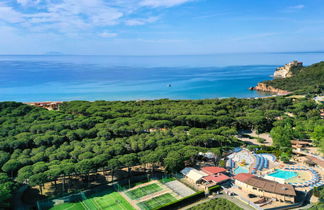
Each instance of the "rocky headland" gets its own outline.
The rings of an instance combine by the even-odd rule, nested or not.
[[[286,95],[291,93],[291,92],[284,90],[276,88],[273,87],[264,83],[261,82],[257,84],[257,86],[249,88],[250,90],[254,90],[264,92],[269,92],[274,93],[280,95]]]
[[[292,77],[297,70],[303,67],[303,63],[296,60],[289,63],[284,65],[284,66],[277,68],[275,72],[274,73],[274,78],[287,78]]]
[[[276,69],[273,75],[274,79],[280,79],[292,77],[297,70],[303,67],[303,63],[296,60]],[[265,92],[269,92],[274,93],[278,95],[286,95],[291,93],[291,92],[277,88],[275,88],[263,82],[259,82],[256,87],[251,87],[248,89],[253,90]]]

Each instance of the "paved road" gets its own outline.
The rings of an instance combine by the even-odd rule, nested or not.
[[[238,206],[244,209],[245,210],[254,210],[254,208],[245,203],[238,199],[232,196],[229,196],[225,194],[220,194],[222,195],[217,195],[214,197],[210,199],[211,198],[207,198],[199,201],[195,203],[182,208],[179,210],[185,210],[195,206],[209,201],[215,198],[223,198],[228,200],[234,203]]]

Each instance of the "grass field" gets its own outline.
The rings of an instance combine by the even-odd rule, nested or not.
[[[154,209],[158,207],[171,202],[177,200],[177,199],[170,194],[168,193],[161,195],[157,197],[151,199],[147,201],[142,202],[137,204],[142,210],[147,210]]]
[[[126,194],[126,195],[133,200],[135,200],[145,196],[162,190],[162,189],[158,184],[155,183],[141,187],[135,189],[124,193]]]
[[[88,196],[84,194],[82,194],[83,201],[76,203],[66,203],[59,205],[55,206],[50,210],[117,210],[115,209],[122,210],[134,210],[134,208],[117,192],[115,192],[111,190],[108,190]]]

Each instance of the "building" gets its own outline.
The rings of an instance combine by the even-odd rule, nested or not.
[[[223,174],[220,174],[216,175],[210,175],[202,178],[202,181],[203,179],[205,185],[209,187],[212,186],[226,182],[231,179],[231,178]]]
[[[189,167],[185,167],[187,168],[184,168],[181,172],[185,177],[193,183],[196,184],[201,183],[203,177],[205,177],[209,175],[205,173],[196,169]]]
[[[39,107],[44,108],[50,110],[59,110],[59,106],[64,102],[33,102],[31,103],[24,103],[26,104]]]
[[[291,140],[291,143],[293,148],[298,150],[299,151],[304,148],[306,148],[312,146],[310,142],[297,140]]]
[[[208,166],[210,167],[203,167],[201,170],[209,175],[216,175],[220,173],[225,173],[227,170],[225,168],[217,167],[212,167]]]
[[[231,179],[231,178],[224,174],[222,174],[226,172],[226,169],[218,167],[204,167],[200,170],[195,169],[190,167],[186,167],[180,172],[191,182],[195,184],[202,184],[209,187],[218,184],[225,182]]]
[[[296,192],[293,186],[288,184],[281,184],[274,181],[267,180],[263,178],[255,176],[251,174],[246,173],[243,173],[239,174],[234,177],[235,183],[235,184],[239,189],[258,196],[261,197],[276,199],[277,201],[294,203],[295,202]]]
[[[287,64],[286,64],[282,67],[277,68],[274,74],[274,77],[277,78],[287,78],[292,76],[293,74],[293,70],[297,69],[295,68],[299,68],[303,67],[303,63],[301,62],[299,62],[295,60],[296,61],[291,62]]]

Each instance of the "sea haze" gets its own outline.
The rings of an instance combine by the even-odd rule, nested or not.
[[[236,54],[196,56],[157,56],[153,57],[135,56],[0,56],[0,101],[19,101],[23,102],[42,101],[99,100],[129,100],[166,98],[175,99],[197,99],[231,97],[257,97],[262,96],[259,92],[248,91],[248,87],[256,85],[260,81],[269,79],[275,68],[294,59],[300,60],[310,64],[321,60],[323,54],[297,53],[299,54]]]

